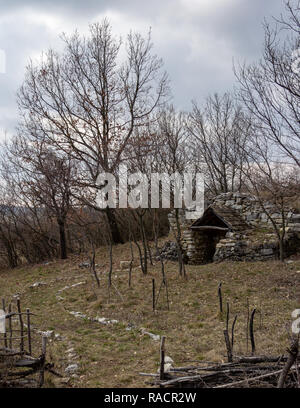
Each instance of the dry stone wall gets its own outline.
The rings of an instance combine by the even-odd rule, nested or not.
[[[238,212],[241,217],[245,220],[249,228],[242,231],[228,231],[225,236],[211,237],[200,231],[190,229],[193,220],[186,220],[185,214],[185,210],[179,209],[179,219],[181,230],[182,244],[188,264],[200,264],[207,263],[212,249],[212,245],[216,246],[212,261],[219,261],[227,259],[242,261],[247,261],[277,259],[278,255],[278,241],[271,221],[261,207],[260,203],[255,197],[240,193],[224,193],[216,197],[210,204],[217,207],[228,207]],[[288,209],[286,213],[287,222],[285,242],[285,249],[286,255],[290,255],[300,250],[300,214]],[[264,205],[268,212],[272,215],[272,219],[280,226],[282,222],[281,216],[276,210],[272,203],[265,202]],[[171,230],[177,230],[177,225],[174,211],[169,214],[169,221]],[[213,238],[217,242],[210,242]]]

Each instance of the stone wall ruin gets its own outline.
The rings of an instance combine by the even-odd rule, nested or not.
[[[236,261],[257,261],[277,259],[279,253],[278,240],[271,221],[261,207],[260,203],[255,197],[240,193],[225,193],[217,196],[205,211],[204,215],[211,211],[210,218],[206,215],[207,221],[212,226],[197,226],[197,222],[201,224],[201,218],[193,223],[185,218],[185,210],[179,209],[179,218],[182,234],[182,245],[187,263],[192,264],[201,264],[228,259]],[[287,210],[286,214],[287,222],[286,233],[284,245],[286,257],[296,253],[300,248],[300,214],[293,210]],[[280,226],[282,222],[282,218],[271,203],[265,202],[264,206],[272,216],[273,220]],[[176,223],[175,212],[170,212],[169,217],[170,228],[176,230]]]

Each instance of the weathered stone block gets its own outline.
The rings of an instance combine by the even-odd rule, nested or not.
[[[260,249],[262,250],[260,251],[262,255],[273,255],[274,253],[273,249],[271,248],[262,248],[264,249]]]
[[[246,216],[246,218],[247,221],[253,221],[257,220],[258,216],[258,214],[256,213],[252,213]]]

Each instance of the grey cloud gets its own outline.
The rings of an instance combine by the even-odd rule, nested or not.
[[[113,30],[119,28],[123,30],[136,29],[152,27],[153,39],[156,53],[164,59],[166,69],[170,75],[175,105],[183,109],[189,109],[191,99],[201,100],[210,93],[225,91],[232,88],[235,80],[232,71],[232,57],[236,60],[251,60],[259,58],[263,40],[262,22],[264,17],[278,16],[283,9],[283,0],[229,0],[222,3],[218,0],[213,7],[214,0],[179,0],[154,0],[150,1],[130,0],[90,0],[81,1],[67,0],[63,1],[53,0],[20,0],[8,1],[0,0],[0,49],[5,49],[7,56],[7,75],[0,74],[0,128],[12,129],[17,120],[15,96],[24,75],[24,68],[29,57],[36,56],[51,46],[56,48],[62,46],[58,36],[65,28],[70,29],[85,27],[98,16],[113,12],[121,17],[121,28],[113,26]],[[53,18],[58,17],[60,21],[59,29],[54,29],[37,16],[32,22],[24,17],[35,12],[40,12]],[[189,8],[190,1],[198,6]]]
[[[109,10],[117,10],[121,13],[127,13],[145,16],[145,15],[152,16],[160,12],[161,9],[167,4],[177,3],[177,0],[164,0],[161,2],[157,0],[151,1],[129,0],[75,0],[66,0],[62,1],[56,0],[14,0],[9,2],[6,0],[0,0],[0,9],[2,13],[21,9],[32,8],[58,14],[66,14],[69,18],[70,16],[91,17],[98,13]]]

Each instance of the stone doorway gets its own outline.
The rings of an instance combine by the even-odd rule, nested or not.
[[[199,235],[198,243],[202,241],[202,243],[198,250],[202,252],[202,263],[205,264],[213,262],[217,244],[221,239],[225,237],[227,231],[221,231],[213,229],[206,229],[208,230],[203,230],[195,231],[195,234]]]
[[[216,213],[212,208],[208,208],[204,214],[203,217],[194,222],[190,228],[192,230],[194,238],[194,242],[196,243],[195,248],[198,253],[197,258],[200,263],[204,264],[213,262],[214,255],[216,251],[216,246],[219,241],[224,238],[227,232],[231,229],[229,224]]]

